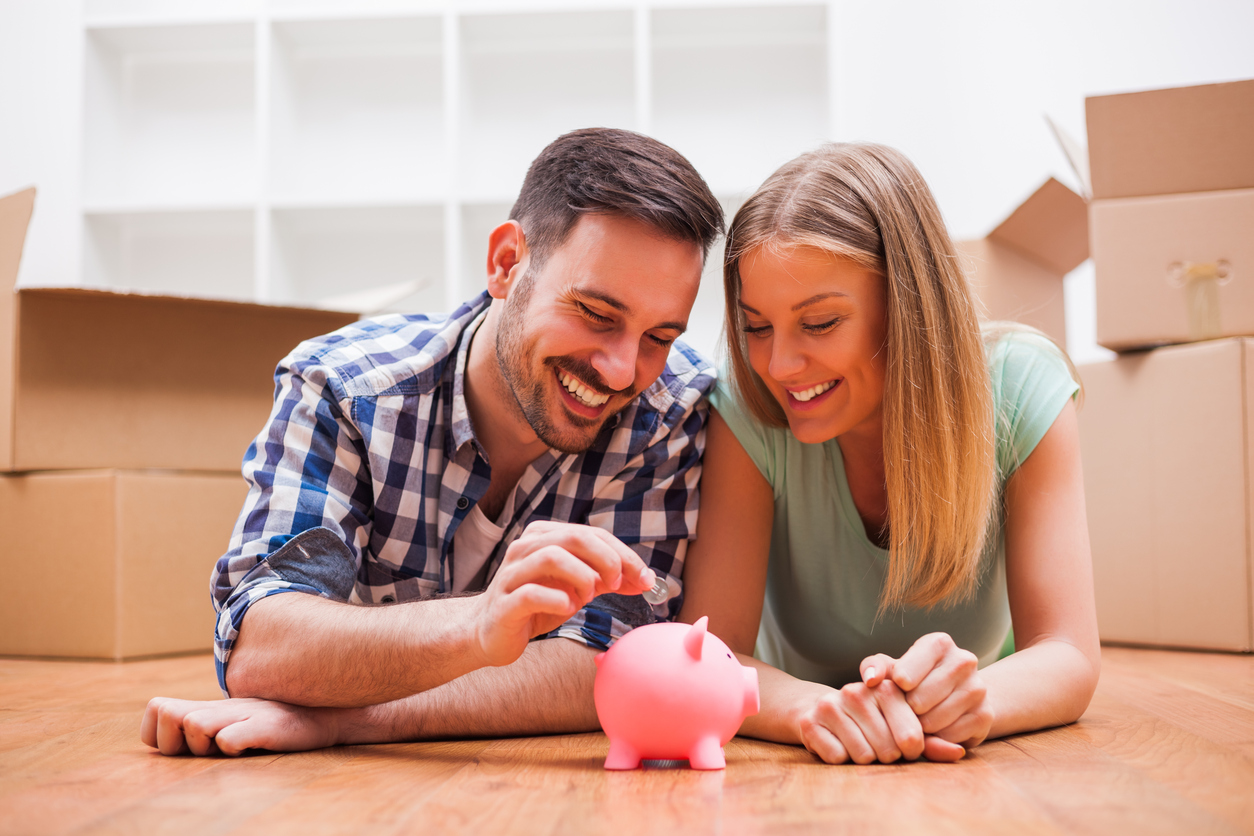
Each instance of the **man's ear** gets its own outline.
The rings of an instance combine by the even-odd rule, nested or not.
[[[517,221],[509,220],[496,227],[490,234],[487,264],[487,283],[490,294],[493,298],[505,299],[513,286],[517,284],[525,269],[525,262],[529,253],[522,227]]]

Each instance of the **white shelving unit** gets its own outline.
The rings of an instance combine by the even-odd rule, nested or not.
[[[85,0],[83,239],[82,281],[86,284],[306,304],[342,301],[349,294],[388,300],[387,309],[447,310],[483,288],[487,233],[506,218],[531,158],[561,132],[591,125],[619,126],[653,134],[688,156],[732,210],[779,164],[830,136],[832,10],[826,1],[787,5],[739,0],[655,0],[651,2],[463,0]],[[692,342],[712,350],[723,312],[716,251],[692,319]]]

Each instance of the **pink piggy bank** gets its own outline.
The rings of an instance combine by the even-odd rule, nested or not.
[[[687,759],[694,769],[723,769],[726,763],[722,747],[734,736],[744,719],[760,710],[757,670],[740,664],[725,643],[707,631],[708,618],[702,617],[695,624],[659,623],[635,628],[594,660],[598,667],[593,691],[598,718],[611,743],[605,769],[637,769],[643,759]]]

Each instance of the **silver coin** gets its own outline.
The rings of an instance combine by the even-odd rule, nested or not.
[[[643,592],[642,596],[650,605],[658,605],[666,602],[669,598],[669,590],[666,578],[663,574],[657,574],[652,588]]]

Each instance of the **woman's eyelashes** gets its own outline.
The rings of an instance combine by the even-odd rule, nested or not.
[[[801,323],[800,328],[810,335],[819,335],[829,332],[842,322],[844,317],[839,316],[819,323]],[[772,329],[770,324],[756,325],[746,321],[742,328],[745,333],[752,336],[763,337],[767,336]]]
[[[802,323],[802,328],[809,333],[814,334],[818,334],[825,333],[838,325],[844,318],[839,316],[820,323]]]

